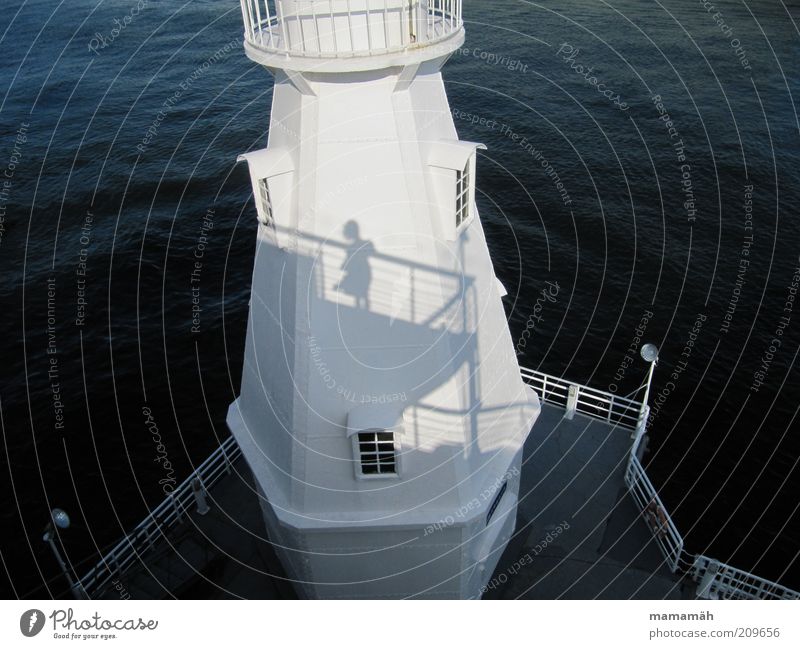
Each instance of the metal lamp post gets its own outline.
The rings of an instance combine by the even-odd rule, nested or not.
[[[651,343],[648,343],[643,345],[640,351],[641,357],[650,364],[646,387],[646,390],[643,402],[647,406],[654,369],[657,363],[659,350],[657,346]]]
[[[640,437],[644,432],[649,414],[649,407],[648,403],[654,370],[658,360],[658,355],[659,351],[657,346],[651,343],[645,343],[640,350],[640,355],[645,361],[650,363],[646,384],[646,388],[641,410],[639,423],[634,437]]]
[[[73,596],[77,599],[86,599],[86,594],[82,587],[73,580],[72,576],[55,542],[55,536],[56,528],[65,530],[69,528],[71,522],[67,513],[60,508],[56,508],[51,511],[51,520],[46,527],[43,538],[49,545],[60,567],[62,572],[68,583]]]

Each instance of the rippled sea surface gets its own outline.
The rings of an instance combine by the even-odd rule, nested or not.
[[[799,4],[777,0],[719,1],[713,14],[696,1],[466,1],[467,41],[444,68],[445,81],[461,138],[487,144],[478,162],[478,202],[498,275],[509,291],[507,306],[514,340],[533,322],[522,364],[623,395],[638,388],[648,368],[635,352],[641,342],[652,341],[662,349],[653,385],[648,469],[693,552],[703,552],[798,589],[799,397],[800,298],[794,303],[800,252]],[[265,145],[273,79],[242,54],[240,5],[234,0],[151,1],[135,14],[136,0],[5,1],[0,19],[0,254],[1,412],[6,468],[0,471],[0,539],[6,596],[60,596],[64,588],[41,534],[51,506],[67,508],[75,521],[65,548],[78,573],[86,569],[85,558],[118,538],[161,500],[165,475],[141,408],[150,407],[177,478],[184,477],[226,437],[225,412],[238,393],[256,227],[249,180],[236,155]],[[529,321],[540,291],[555,283],[559,292]],[[192,292],[191,275],[199,246],[203,253],[199,295]],[[191,333],[193,296],[201,308],[199,333]]]

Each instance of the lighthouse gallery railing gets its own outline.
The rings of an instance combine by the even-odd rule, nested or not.
[[[271,53],[299,56],[328,57],[368,56],[398,51],[421,45],[431,45],[452,35],[462,28],[462,0],[287,0],[240,0],[245,30],[245,40],[252,46]]]

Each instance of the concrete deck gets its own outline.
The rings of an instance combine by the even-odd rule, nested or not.
[[[631,431],[577,413],[572,421],[563,418],[564,410],[545,403],[525,447],[516,532],[498,565],[484,598],[579,599],[649,599],[682,598],[681,583],[670,571],[639,510],[624,484],[624,474],[631,445]]]
[[[251,473],[244,459],[240,458],[233,463],[231,473],[215,484],[208,494],[209,513],[202,515],[193,512],[158,542],[153,550],[142,555],[141,560],[125,571],[116,584],[111,584],[95,598],[116,599],[129,595],[131,599],[296,599],[296,594],[268,540]]]
[[[488,586],[483,598],[594,599],[653,599],[693,597],[693,588],[682,593],[680,581],[668,571],[661,554],[624,483],[625,464],[631,443],[631,431],[580,415],[565,421],[562,409],[546,403],[525,446],[517,529]],[[233,466],[234,470],[213,486],[208,498],[211,509],[204,517],[194,513],[177,526],[99,597],[163,598],[200,599],[226,598],[289,599],[296,596],[268,540],[249,470],[241,457]]]

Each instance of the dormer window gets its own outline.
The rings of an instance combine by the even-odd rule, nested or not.
[[[456,170],[456,228],[460,228],[469,218],[471,210],[470,174],[471,160],[468,160],[462,171]]]
[[[363,431],[354,436],[357,445],[356,456],[358,465],[357,469],[361,477],[396,477],[398,473],[397,466],[397,452],[394,432],[382,430],[379,431]]]
[[[477,213],[475,206],[475,184],[476,150],[487,148],[481,144],[458,140],[442,139],[428,143],[426,156],[429,169],[430,186],[432,190],[433,209],[440,219],[442,233],[447,240],[455,241],[468,226]]]
[[[296,225],[291,207],[294,194],[296,190],[294,183],[294,166],[293,159],[297,153],[284,147],[274,147],[245,153],[238,157],[238,161],[247,161],[254,200],[256,206],[258,223],[270,234],[262,240],[274,241],[281,248],[288,246],[288,234]]]
[[[259,216],[259,220],[265,227],[273,227],[274,223],[273,215],[273,211],[268,182],[267,178],[261,178],[258,182],[260,206],[258,210]]]

